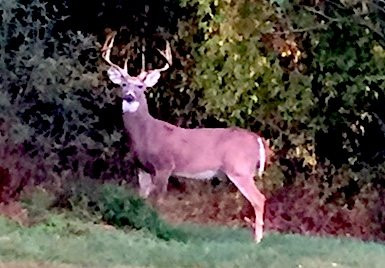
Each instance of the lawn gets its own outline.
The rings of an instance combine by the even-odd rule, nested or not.
[[[158,238],[149,232],[142,230],[124,230],[105,225],[91,223],[59,214],[52,214],[46,220],[30,227],[23,227],[4,218],[0,218],[0,267],[102,267],[305,267],[384,267],[385,259],[385,246],[380,244],[349,239],[324,238],[285,234],[267,233],[263,241],[259,244],[254,243],[248,230],[215,226],[207,227],[192,225],[185,225],[177,227],[187,235],[184,241],[173,240],[167,241]]]

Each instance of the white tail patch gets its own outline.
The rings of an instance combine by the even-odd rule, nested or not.
[[[258,173],[259,177],[261,177],[264,171],[266,163],[266,153],[264,145],[261,137],[258,137],[259,151],[259,164]]]

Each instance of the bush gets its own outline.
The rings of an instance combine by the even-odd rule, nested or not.
[[[159,238],[167,240],[174,239],[182,241],[186,240],[185,234],[179,230],[171,227],[161,220],[155,210],[147,205],[144,200],[132,192],[126,190],[121,187],[117,187],[113,185],[107,185],[102,188],[100,200],[101,212],[105,220],[110,223],[119,227],[128,226],[138,229],[144,228],[155,234]]]
[[[266,227],[273,230],[307,234],[348,236],[358,237],[367,240],[381,241],[385,239],[385,231],[384,233],[385,219],[383,211],[382,213],[384,191],[383,186],[370,176],[384,176],[384,169],[375,171],[371,168],[363,168],[361,172],[352,172],[348,166],[334,171],[333,175],[326,179],[327,176],[319,176],[325,171],[321,170],[309,179],[296,180],[293,184],[285,186],[274,193],[268,200],[266,206]]]
[[[167,224],[163,221],[152,207],[129,188],[110,183],[104,184],[92,180],[83,179],[70,183],[68,183],[57,199],[55,206],[69,209],[82,219],[86,219],[98,222],[103,221],[119,228],[125,228],[142,229],[147,230],[155,235],[159,238],[166,240],[175,239],[181,241],[185,241],[186,237],[182,231]]]
[[[23,189],[20,196],[20,200],[22,205],[28,212],[28,216],[32,222],[39,221],[47,216],[48,211],[52,208],[56,201],[56,197],[53,192],[49,191],[42,187],[38,186],[34,187],[27,187]]]
[[[125,179],[129,173],[129,162],[127,156],[126,140],[123,134],[121,114],[117,105],[115,91],[107,88],[106,82],[101,79],[102,70],[97,68],[99,59],[98,44],[93,36],[71,31],[60,33],[55,30],[55,25],[64,19],[64,15],[48,10],[47,5],[38,0],[34,0],[28,5],[18,1],[2,1],[1,6],[4,27],[0,32],[1,52],[0,129],[0,154],[2,158],[1,167],[11,178],[8,186],[2,186],[2,200],[10,197],[19,192],[23,185],[36,182],[64,180],[78,175],[100,178],[114,178]]]

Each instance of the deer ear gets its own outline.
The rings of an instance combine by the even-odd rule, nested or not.
[[[155,71],[149,71],[143,82],[146,86],[147,87],[151,87],[155,85],[158,81],[160,77],[160,73],[161,72],[153,70]]]
[[[123,81],[123,78],[119,70],[118,70],[114,67],[110,67],[107,72],[108,75],[111,81],[116,84],[121,85]]]

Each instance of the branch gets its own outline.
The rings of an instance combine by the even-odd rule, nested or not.
[[[369,29],[385,40],[385,36],[383,32],[375,27],[371,22],[366,20],[362,18],[360,13],[356,13],[352,16],[356,19],[357,23],[368,28]],[[340,22],[344,20],[343,18],[339,19],[337,18],[333,18],[314,8],[306,7],[304,7],[306,10],[313,13],[321,16],[329,21],[329,23],[334,22]],[[344,7],[332,1],[328,0],[326,1],[336,6],[337,8],[346,9],[346,7]],[[377,5],[377,7],[385,13],[385,9],[382,8]]]
[[[331,17],[318,10],[314,9],[316,8],[304,7],[306,10],[313,13],[321,16],[328,20],[330,21],[328,22],[338,22],[342,20],[343,19],[333,18]]]
[[[330,21],[320,25],[312,26],[304,28],[295,28],[289,27],[289,30],[280,31],[276,31],[272,34],[282,34],[299,33],[311,31],[318,30],[325,30],[327,27],[331,22]]]
[[[373,2],[371,2],[370,5],[374,7],[376,9],[380,11],[385,14],[385,8],[380,6],[380,5],[377,4]],[[385,2],[384,0],[383,2]]]
[[[361,25],[366,27],[378,35],[383,39],[385,40],[385,36],[384,33],[382,33],[379,29],[375,29],[377,28],[371,23],[360,18],[359,19],[357,22],[358,23]]]

